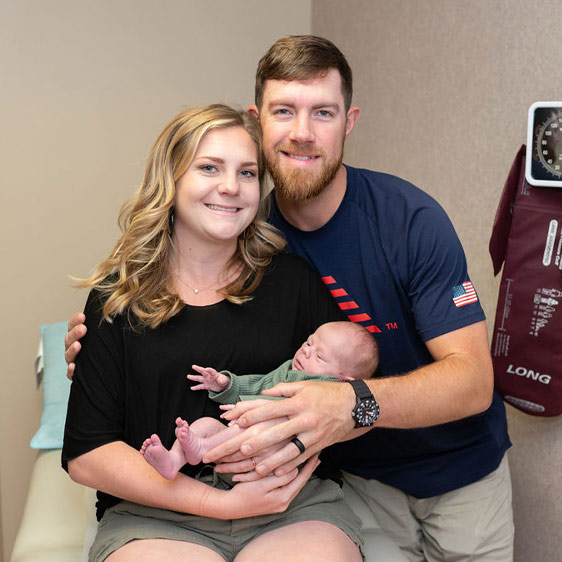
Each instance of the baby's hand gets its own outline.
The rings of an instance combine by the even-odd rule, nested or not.
[[[200,374],[198,375],[188,374],[187,378],[192,381],[201,383],[192,387],[191,390],[206,390],[216,392],[220,392],[227,388],[230,382],[230,377],[221,373],[210,367],[201,367],[197,365],[192,365],[192,369]]]

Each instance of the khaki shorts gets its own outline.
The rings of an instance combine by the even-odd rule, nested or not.
[[[112,553],[134,539],[162,539],[179,540],[197,544],[207,547],[223,556],[226,561],[230,561],[250,542],[257,537],[270,531],[302,521],[321,521],[330,523],[343,530],[361,550],[363,541],[360,532],[361,522],[344,502],[341,487],[331,480],[323,480],[313,477],[305,486],[284,513],[231,520],[222,520],[168,511],[123,501],[106,511],[99,525],[97,534],[89,554],[89,562],[102,562]],[[224,488],[225,484],[215,480],[214,485]]]
[[[439,496],[423,499],[414,498],[397,489],[374,480],[369,480],[350,474],[344,474],[346,484],[350,486],[369,508],[380,527],[393,542],[401,548],[402,552],[410,562],[512,562],[514,533],[511,482],[507,456],[505,455],[498,468],[477,482]]]

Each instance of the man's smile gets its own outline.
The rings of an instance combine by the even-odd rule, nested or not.
[[[310,160],[318,158],[318,156],[310,155],[304,155],[294,154],[288,153],[283,151],[283,154],[288,157],[293,159],[307,161],[305,160]]]

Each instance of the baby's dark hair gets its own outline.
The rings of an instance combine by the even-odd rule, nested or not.
[[[346,335],[345,352],[350,358],[347,364],[347,368],[349,368],[349,375],[354,378],[367,379],[371,378],[377,369],[379,362],[379,349],[375,339],[367,329],[357,322],[338,322],[342,330],[347,330]]]

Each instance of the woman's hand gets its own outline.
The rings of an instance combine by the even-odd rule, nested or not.
[[[68,324],[68,330],[65,336],[65,360],[67,364],[67,378],[72,380],[75,367],[75,360],[81,349],[81,345],[79,341],[86,333],[87,329],[85,325],[86,316],[82,313],[76,313],[71,319]]]
[[[233,488],[226,493],[226,499],[222,498],[220,502],[221,519],[235,519],[283,512],[304,486],[314,471],[320,463],[317,456],[312,456],[300,470],[294,469],[281,476],[270,475],[255,481],[236,484]],[[211,494],[208,500],[213,501]]]
[[[240,461],[240,453],[232,455],[228,458],[237,459],[230,462],[225,459],[215,467],[216,472],[223,473],[233,474],[232,479],[235,482],[251,482],[266,477],[267,475],[256,472],[256,466],[260,464],[273,455],[285,447],[289,442],[289,440],[285,440],[270,447],[262,451],[260,454],[250,458],[242,458]],[[264,422],[256,424],[255,428],[260,427],[270,427],[271,422]]]
[[[276,453],[288,444],[290,440],[284,440],[260,451],[259,455],[249,458],[243,455],[238,451],[230,455],[224,457],[216,465],[216,471],[220,473],[227,473],[234,474],[233,481],[238,482],[250,482],[267,476],[270,473],[259,473],[255,470],[257,465]],[[287,420],[289,418],[283,417],[257,423],[244,431],[248,438],[253,435],[257,435]],[[269,400],[262,399],[246,401],[251,403],[268,404]],[[234,405],[221,405],[221,409],[229,410],[235,407]],[[233,419],[228,425],[235,423]]]

